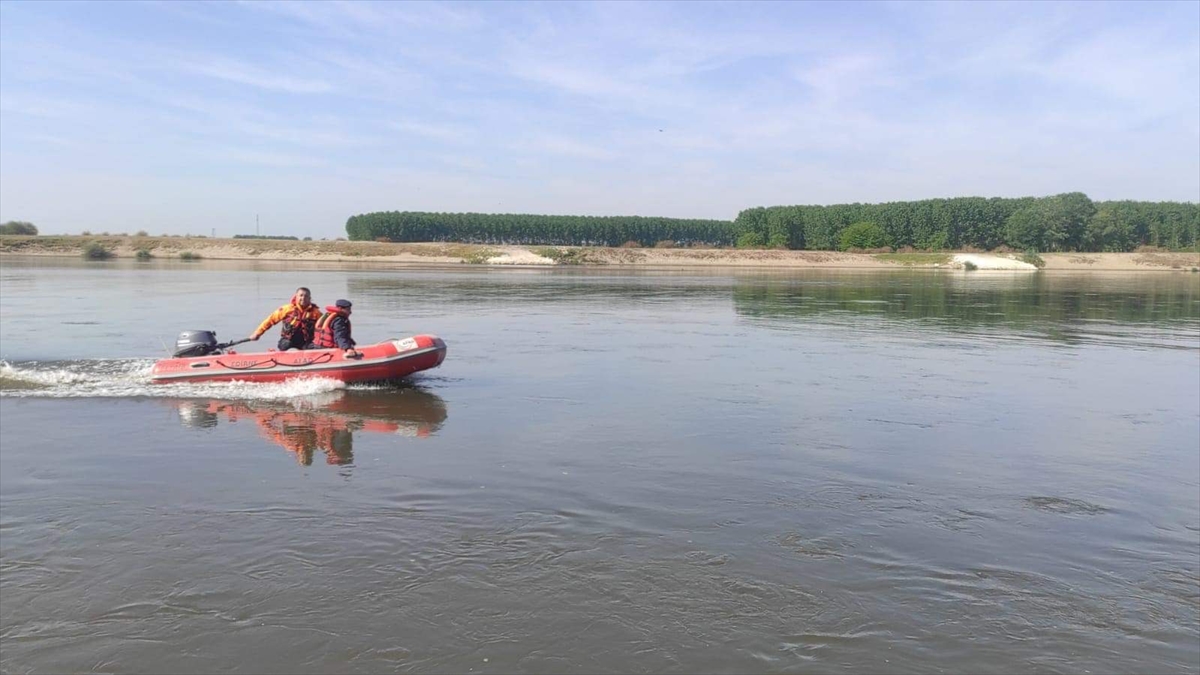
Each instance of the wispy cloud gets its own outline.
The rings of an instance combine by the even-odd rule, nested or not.
[[[76,119],[93,112],[93,107],[85,103],[67,98],[63,98],[33,94],[20,94],[5,92],[0,97],[0,113],[41,118],[68,119]]]
[[[614,159],[619,155],[609,148],[570,137],[555,135],[541,135],[510,144],[511,148],[518,152],[528,154],[542,154],[560,157],[566,157],[587,160],[609,160]]]
[[[837,106],[848,103],[853,97],[868,91],[904,85],[904,78],[881,55],[866,51],[849,54],[833,54],[795,68],[795,77],[810,90],[814,104],[825,107]]]
[[[330,92],[333,88],[329,83],[319,79],[306,78],[271,72],[229,59],[218,58],[204,62],[192,62],[183,64],[183,68],[202,75],[249,86],[268,90],[301,94],[314,94]]]
[[[199,156],[209,160],[223,163],[244,164],[272,167],[305,168],[322,166],[327,163],[317,157],[269,151],[251,150],[236,148],[209,148],[200,152]]]
[[[415,121],[398,121],[390,123],[390,127],[403,134],[438,140],[444,142],[458,144],[468,142],[472,135],[469,127],[444,123],[435,123]]]

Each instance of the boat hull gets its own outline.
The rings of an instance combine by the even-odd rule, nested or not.
[[[407,338],[392,340],[355,348],[362,353],[361,358],[346,358],[342,349],[320,349],[242,353],[233,351],[199,357],[162,359],[151,370],[151,381],[160,384],[187,382],[276,382],[300,378],[329,378],[349,383],[393,380],[439,366],[446,356],[445,342],[433,335],[418,335]]]

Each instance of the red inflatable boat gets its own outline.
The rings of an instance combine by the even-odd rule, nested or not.
[[[228,348],[243,341],[217,345],[214,334],[208,331],[188,331],[180,336],[174,357],[158,361],[150,372],[153,383],[237,381],[260,382],[276,382],[294,378],[330,378],[350,383],[393,380],[439,366],[446,356],[446,344],[434,335],[420,335],[355,347],[363,356],[356,358],[346,358],[342,349],[319,349],[241,353]]]

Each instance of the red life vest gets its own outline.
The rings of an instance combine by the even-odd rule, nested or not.
[[[317,320],[315,328],[315,334],[313,340],[314,347],[324,349],[334,348],[338,347],[335,337],[333,326],[333,320],[339,316],[346,318],[347,324],[347,328],[349,328],[349,319],[335,307],[327,307],[327,312]]]
[[[308,308],[302,309],[293,303],[292,309],[284,318],[282,322],[281,338],[287,340],[291,340],[294,334],[298,331],[302,338],[303,344],[312,340],[312,325]]]

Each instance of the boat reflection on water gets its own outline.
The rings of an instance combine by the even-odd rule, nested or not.
[[[217,426],[223,418],[228,423],[254,421],[264,438],[292,453],[301,465],[311,465],[317,452],[323,452],[326,464],[343,465],[353,462],[353,434],[360,432],[398,435],[408,437],[427,437],[439,431],[447,416],[444,400],[434,394],[415,388],[377,390],[346,390],[295,399],[269,400],[176,399],[171,401],[178,411],[183,425],[190,428],[208,428]]]

